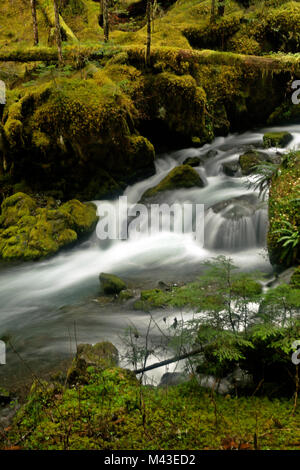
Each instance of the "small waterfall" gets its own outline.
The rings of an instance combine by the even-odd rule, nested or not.
[[[249,216],[243,216],[236,218],[227,218],[221,213],[216,214],[212,209],[209,209],[205,221],[205,248],[212,250],[223,250],[227,252],[230,252],[246,250],[257,247],[264,247],[266,238],[267,228],[267,211],[262,209],[257,210],[255,213]]]

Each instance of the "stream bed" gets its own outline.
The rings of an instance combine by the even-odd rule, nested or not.
[[[263,150],[262,145],[263,134],[267,131],[288,130],[294,137],[286,149],[280,149],[281,153],[300,147],[300,125],[294,125],[220,137],[201,148],[190,148],[164,154],[156,158],[156,174],[129,187],[123,192],[131,205],[136,204],[147,189],[156,185],[175,167],[181,164],[189,157],[200,157],[203,164],[195,168],[206,184],[204,188],[179,189],[165,193],[161,202],[183,204],[187,202],[205,205],[205,244],[201,247],[191,233],[160,232],[126,240],[100,241],[95,233],[82,243],[49,259],[37,262],[0,266],[0,337],[9,338],[15,350],[7,346],[7,364],[0,367],[0,386],[7,387],[20,383],[33,373],[40,374],[59,367],[60,363],[75,355],[76,343],[94,343],[104,340],[113,342],[122,352],[122,336],[129,325],[134,325],[144,334],[150,318],[147,313],[133,310],[130,302],[103,304],[97,300],[100,295],[99,272],[115,273],[125,279],[130,287],[137,289],[156,287],[158,282],[180,283],[194,280],[201,271],[201,262],[222,254],[231,257],[236,265],[243,271],[257,270],[272,275],[272,269],[266,252],[266,238],[268,222],[267,206],[249,186],[249,178],[225,174],[223,165],[237,162],[241,154],[250,149],[276,154],[277,149]],[[162,317],[174,318],[174,311],[152,312],[156,321],[162,323]],[[158,381],[164,370],[156,370],[154,377]],[[107,202],[113,206],[119,204],[116,200]],[[153,333],[158,339],[159,333],[156,329]],[[104,201],[95,201],[99,207]]]

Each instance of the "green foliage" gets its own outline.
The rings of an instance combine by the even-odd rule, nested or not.
[[[268,247],[272,262],[286,266],[296,265],[299,261],[300,246],[299,231],[299,185],[300,177],[299,152],[291,152],[286,156],[281,165],[278,172],[273,175],[270,188],[269,203],[269,220],[270,224],[268,236]]]
[[[214,399],[193,381],[183,385],[166,389],[156,389],[140,386],[133,375],[123,369],[116,368],[99,371],[89,367],[89,383],[65,389],[60,384],[49,384],[40,381],[32,389],[26,404],[19,412],[12,427],[7,433],[10,444],[4,441],[3,445],[8,447],[20,442],[21,449],[74,450],[86,449],[101,450],[139,449],[152,450],[159,448],[164,450],[199,449],[220,449],[229,437],[236,442],[236,448],[242,443],[248,443],[250,449],[254,447],[254,434],[257,435],[260,449],[294,449],[299,435],[299,411],[293,416],[291,412],[292,403],[288,400],[272,400],[265,398],[243,398],[215,396]]]

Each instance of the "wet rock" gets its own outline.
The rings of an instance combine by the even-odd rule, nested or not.
[[[253,384],[253,376],[244,371],[239,367],[237,367],[232,373],[227,376],[226,375],[226,379],[229,383],[231,387],[232,391],[234,390],[232,389],[237,389],[242,390],[252,386]]]
[[[118,298],[122,301],[126,301],[131,299],[135,297],[135,294],[133,290],[129,289],[126,289],[121,291]]]
[[[174,190],[184,188],[200,187],[201,188],[205,186],[204,182],[197,172],[189,165],[180,165],[172,170],[161,182],[154,187],[147,190],[143,195],[141,201],[145,202],[144,201],[149,198],[155,197],[159,193],[169,190]]]
[[[109,368],[118,366],[119,359],[119,355],[118,351],[112,343],[108,342],[101,342],[94,345],[88,344],[80,344],[77,348],[77,353],[67,373],[67,384],[83,383],[87,383],[88,379],[88,375],[87,368],[91,366],[102,370]]]
[[[242,174],[242,175],[247,176],[255,172],[255,168],[260,162],[265,161],[269,158],[268,157],[267,154],[254,150],[252,150],[245,153],[239,157],[239,163],[241,168]]]
[[[169,291],[173,288],[168,284],[167,284],[163,281],[159,281],[157,285],[158,289],[162,291]]]
[[[190,157],[186,159],[185,159],[183,163],[183,165],[188,165],[192,167],[197,167],[202,165],[203,163],[203,161],[198,157]]]
[[[212,206],[212,210],[217,214],[222,212],[222,216],[227,219],[238,219],[244,217],[250,217],[257,211],[258,197],[252,193],[251,195],[247,195],[234,198],[218,203]]]
[[[292,267],[285,270],[272,279],[267,283],[267,287],[269,287],[273,288],[283,284],[289,284],[296,270],[296,268],[294,267]]]
[[[238,162],[227,162],[223,164],[223,172],[228,176],[232,177],[239,176],[240,168],[240,164],[239,166]]]
[[[174,373],[166,372],[162,377],[158,386],[161,387],[166,387],[179,385],[186,382],[190,380],[188,375],[182,372],[172,372]]]
[[[7,406],[1,409],[0,410],[0,429],[4,429],[11,425],[12,421],[20,407],[19,403],[14,406]]]
[[[288,132],[276,132],[272,133],[266,133],[263,137],[263,143],[265,148],[272,148],[270,147],[282,148],[286,147],[293,139],[293,136]]]
[[[3,388],[0,388],[0,405],[4,405],[9,404],[12,399],[10,392]]]
[[[99,277],[100,282],[101,286],[101,289],[104,293],[109,295],[118,294],[123,290],[127,288],[126,284],[122,279],[115,275],[106,273],[101,273]]]
[[[202,154],[202,158],[206,159],[210,159],[213,158],[218,155],[218,151],[213,149],[211,150],[210,150],[206,153],[203,155]]]

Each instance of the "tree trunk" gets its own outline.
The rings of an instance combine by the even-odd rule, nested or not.
[[[223,17],[225,13],[225,0],[219,0],[218,9],[218,16]]]
[[[193,350],[188,353],[185,353],[163,361],[150,365],[146,367],[135,370],[134,371],[135,374],[139,374],[142,373],[173,363],[199,354],[203,352],[203,348],[200,348]]]
[[[103,21],[104,38],[104,42],[108,42],[109,38],[109,26],[108,7],[108,0],[102,0]]]
[[[152,14],[151,16],[152,10],[152,6],[153,0],[147,0],[146,18],[147,20],[147,37],[146,56],[146,65],[150,65],[151,47],[151,20]]]
[[[60,27],[59,12],[58,7],[57,0],[53,0],[55,17],[56,38],[56,39],[58,51],[58,56],[59,64],[63,64],[62,46],[61,31]]]
[[[36,4],[36,0],[31,0],[31,6],[32,18],[33,26],[34,42],[34,46],[37,46],[39,42],[38,35],[38,26],[37,21]]]
[[[215,15],[216,0],[211,0],[211,14],[210,21],[211,23],[215,23],[216,20]]]

